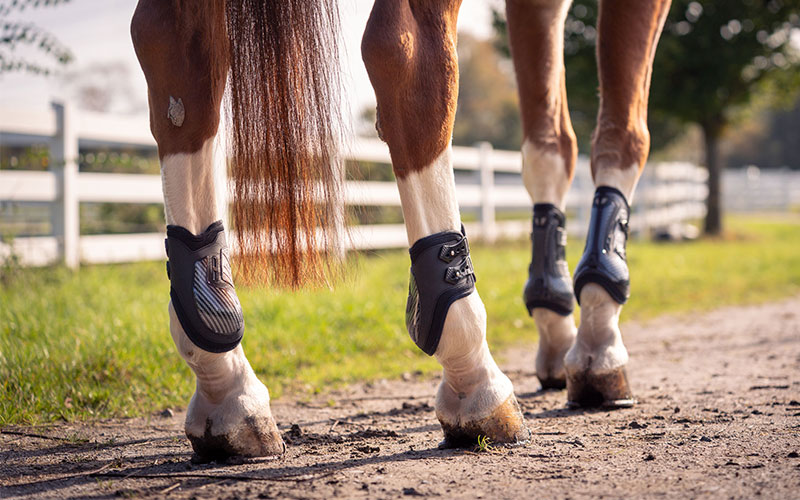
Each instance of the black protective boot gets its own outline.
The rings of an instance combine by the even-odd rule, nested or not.
[[[225,235],[222,221],[213,222],[202,234],[195,235],[181,226],[167,225],[166,251],[168,256],[167,271],[170,282],[170,295],[173,307],[180,323],[186,334],[194,344],[205,351],[217,353],[230,351],[238,346],[243,336],[244,324],[242,309],[234,288]]]
[[[580,304],[581,289],[588,283],[596,283],[603,287],[616,302],[623,304],[628,300],[630,286],[629,273],[626,261],[626,245],[628,234],[629,206],[625,197],[620,191],[612,187],[600,186],[596,190],[593,202],[590,223],[583,255],[575,271],[574,284],[575,296]]]
[[[573,289],[565,254],[566,239],[565,216],[558,208],[551,204],[535,204],[533,210],[533,229],[531,234],[532,246],[532,259],[529,269],[529,277],[525,285],[523,297],[526,307],[531,316],[534,308],[546,308],[565,316],[571,314],[574,308],[574,298]]]
[[[410,249],[411,264],[408,296],[406,308],[406,324],[409,334],[418,347],[431,356],[435,353],[440,340],[445,320],[450,307],[454,302],[469,295],[474,291],[476,279],[469,252],[469,245],[463,225],[460,232],[447,231],[434,234],[417,240]]]

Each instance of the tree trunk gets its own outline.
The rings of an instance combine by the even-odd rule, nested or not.
[[[718,123],[713,122],[702,124],[704,137],[706,166],[709,172],[708,183],[708,196],[706,200],[706,205],[707,211],[704,230],[705,234],[712,235],[719,235],[722,231],[721,181],[722,171],[722,167],[718,153],[718,142],[722,126]]]

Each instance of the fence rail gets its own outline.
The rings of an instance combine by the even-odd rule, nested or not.
[[[78,150],[100,146],[156,148],[147,123],[140,120],[76,112],[68,105],[54,102],[52,113],[16,115],[9,113],[0,114],[0,145],[48,144],[51,157],[51,170],[44,172],[0,170],[0,202],[44,202],[52,206],[53,235],[15,238],[12,246],[0,242],[0,258],[15,253],[25,265],[42,265],[60,261],[71,267],[84,263],[102,263],[163,259],[163,233],[98,235],[81,235],[79,231],[79,203],[84,202],[127,203],[163,203],[160,176],[78,172]],[[520,180],[521,153],[496,150],[484,143],[474,148],[453,146],[452,155],[457,181],[457,196],[460,207],[478,212],[478,222],[465,225],[472,236],[486,240],[520,237],[530,232],[530,220],[497,220],[496,212],[506,210],[530,210],[531,201]],[[662,163],[649,166],[640,182],[631,224],[634,231],[644,232],[664,229],[704,215],[706,171],[689,163]],[[581,157],[567,201],[568,212],[574,215],[568,227],[573,235],[585,234],[593,189],[587,160]],[[357,225],[351,228],[350,249],[400,248],[409,246],[403,224]],[[400,199],[395,182],[346,181],[343,203],[353,206],[400,206]],[[378,140],[356,139],[345,156],[346,160],[390,164],[387,146]]]

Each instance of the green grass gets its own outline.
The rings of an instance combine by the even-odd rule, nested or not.
[[[0,279],[0,425],[148,414],[161,408],[185,406],[193,391],[194,379],[175,351],[167,327],[168,284],[162,263],[142,263],[129,265],[92,266],[75,273],[59,268],[16,270],[3,269]],[[355,380],[397,376],[406,371],[421,370],[429,374],[437,369],[435,361],[419,352],[408,338],[404,324],[408,261],[407,252],[395,251],[354,259],[352,276],[334,290],[312,290],[293,293],[240,288],[247,326],[243,347],[255,369],[276,397],[286,392],[305,394]],[[662,244],[634,240],[629,246],[629,259],[633,278],[632,297],[623,314],[623,320],[649,318],[666,313],[700,311],[723,305],[761,302],[800,293],[800,217],[762,220],[739,218],[729,220],[727,238]],[[473,256],[479,279],[477,285],[489,311],[489,341],[493,349],[535,342],[535,329],[522,304],[521,292],[529,259],[528,243],[520,242],[488,247],[475,244]],[[571,264],[576,265],[582,244],[571,240],[568,251]]]

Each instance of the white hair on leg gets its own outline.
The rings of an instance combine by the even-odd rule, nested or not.
[[[459,209],[455,191],[455,184],[452,166],[452,151],[449,147],[436,158],[432,164],[419,171],[413,172],[402,178],[398,178],[397,183],[402,203],[402,209],[410,247],[418,240],[429,235],[445,231],[460,231],[461,222]]]
[[[595,187],[606,186],[616,188],[624,195],[629,205],[633,203],[633,195],[640,176],[640,170],[638,165],[632,165],[626,168],[609,168],[611,167],[598,168],[593,175]]]
[[[504,411],[509,401],[514,400],[512,383],[496,364],[489,350],[486,340],[486,310],[476,290],[469,295],[453,303],[447,314],[435,356],[443,368],[443,380],[438,392],[436,402],[437,416],[444,426],[460,427],[495,417],[498,410]],[[410,245],[422,238],[443,231],[460,231],[461,222],[456,195],[450,148],[447,148],[431,165],[397,180]],[[508,429],[514,436],[519,429]]]
[[[523,164],[522,173],[522,180],[534,204],[543,203],[550,203],[563,212],[566,205],[566,196],[571,184],[571,179],[566,167],[563,156],[556,152],[543,150],[526,139],[522,147]],[[539,333],[539,345],[536,361],[536,370],[540,380],[563,380],[565,376],[563,363],[564,355],[573,343],[577,331],[572,314],[564,316],[546,308],[535,308],[532,314]]]
[[[161,172],[166,220],[167,224],[182,226],[194,234],[202,233],[209,225],[220,218],[220,213],[224,213],[220,206],[224,199],[216,182],[219,177],[218,170],[219,148],[216,147],[215,138],[206,141],[198,152],[190,153],[183,153],[167,155],[161,160]]]
[[[574,345],[567,354],[565,360],[570,371],[579,372],[591,367],[592,373],[599,374],[612,371],[628,363],[628,354],[622,340],[622,336],[619,327],[619,317],[623,306],[613,300],[610,296],[601,286],[594,283],[589,283],[582,288],[581,295],[581,322],[578,332],[578,336]]]
[[[608,372],[625,365],[628,360],[628,354],[623,342],[619,326],[619,317],[623,306],[617,302],[599,284],[589,283],[582,288],[580,297],[581,311],[581,321],[575,346],[567,353],[567,364],[571,370],[579,371],[585,369],[590,365],[593,373]],[[606,186],[615,188],[622,192],[630,205],[639,176],[639,169],[637,164],[626,168],[600,168],[593,174],[596,187]]]
[[[196,375],[196,391],[191,400],[186,416],[185,431],[195,447],[212,436],[219,442],[220,435],[232,452],[243,455],[256,456],[280,453],[283,446],[274,424],[269,405],[269,392],[253,371],[240,345],[228,352],[218,353],[207,352],[195,345],[186,334],[170,302],[169,308],[170,332],[179,353]],[[223,213],[225,184],[221,183],[219,149],[213,138],[205,142],[201,149],[194,153],[167,155],[162,160],[162,185],[164,193],[167,224],[182,226],[194,234],[200,234]]]
[[[539,203],[551,203],[563,212],[565,208],[567,191],[572,183],[563,158],[558,152],[543,150],[527,139],[523,142],[522,151],[523,160],[522,177],[523,183],[534,204]]]

